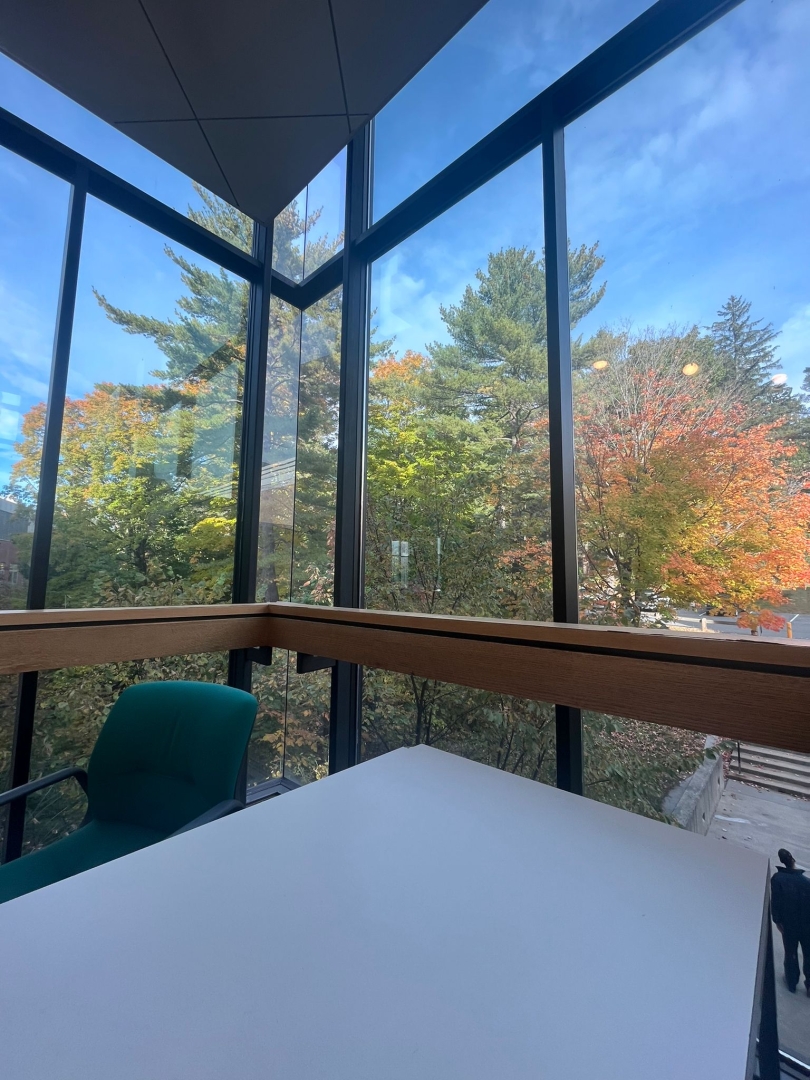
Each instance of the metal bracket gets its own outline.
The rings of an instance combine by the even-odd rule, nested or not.
[[[270,666],[272,662],[272,646],[258,646],[260,647],[249,648],[244,650],[245,660],[251,663],[263,666]]]
[[[336,663],[334,659],[297,652],[296,670],[298,674],[304,674],[335,667]]]

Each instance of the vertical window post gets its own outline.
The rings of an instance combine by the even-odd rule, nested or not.
[[[366,419],[369,277],[368,262],[354,250],[354,242],[368,227],[370,221],[372,136],[371,124],[367,124],[355,134],[347,149],[345,230],[344,245],[336,513],[334,602],[336,606],[361,607],[363,603],[363,519]],[[339,771],[357,763],[362,697],[362,672],[359,666],[339,661],[333,669],[331,695],[329,763],[330,772]]]
[[[577,538],[576,523],[573,401],[570,335],[567,220],[565,194],[564,130],[550,125],[543,137],[542,152],[547,315],[550,481],[553,617],[556,622],[578,622]],[[556,705],[557,786],[579,794],[583,793],[583,756],[581,711],[568,706]]]
[[[262,279],[250,285],[246,338],[243,400],[240,419],[239,462],[232,599],[232,603],[247,603],[255,601],[257,569],[267,359],[272,263],[272,228],[254,221],[253,255],[262,262]],[[234,650],[229,653],[228,685],[247,691],[251,690],[252,666],[244,650]],[[237,797],[245,800],[247,788],[247,753],[239,776]]]
[[[255,601],[261,488],[261,479],[271,277],[272,251],[272,228],[254,222],[253,254],[262,262],[263,271],[261,280],[250,285],[246,340],[243,400],[240,419],[239,462],[232,603],[249,603]],[[229,664],[229,685],[250,690],[250,670],[242,650],[231,652]]]
[[[27,599],[28,609],[41,609],[45,607],[63,422],[88,182],[87,168],[78,164],[70,198],[43,439],[39,486],[32,542],[31,565]],[[10,770],[10,788],[25,784],[29,779],[36,701],[38,672],[23,672],[19,678]],[[25,819],[25,799],[21,798],[10,804],[3,856],[4,863],[21,856]]]

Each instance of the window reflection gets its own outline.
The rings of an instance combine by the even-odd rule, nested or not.
[[[369,607],[419,612],[543,619],[551,616],[546,325],[539,152],[533,153],[375,264],[372,281],[373,332],[370,363],[367,467],[366,602]],[[553,725],[550,707],[426,680],[377,671],[365,673],[363,754],[370,756],[401,745],[425,742],[548,782],[553,776]],[[503,207],[520,206],[520,213],[505,222]]]
[[[382,111],[375,122],[374,219],[379,219],[453,161],[648,7],[648,0],[578,0],[561,5],[538,5],[530,0],[490,0]],[[505,215],[518,211],[507,203],[502,208]]]
[[[160,236],[91,198],[88,203],[62,436],[47,595],[47,606],[85,607],[224,602],[230,600],[238,472],[238,445],[243,388],[248,283],[181,249],[167,247]],[[22,445],[20,474],[33,475],[28,452],[40,439],[43,416],[34,415]],[[212,207],[211,214],[231,212],[224,204]]]
[[[810,31],[807,5],[749,0],[571,125],[566,134],[569,232],[599,257],[600,300],[574,328],[573,360],[581,619],[590,622],[663,627],[701,636],[744,634],[748,640],[809,638],[810,497],[807,493],[808,429],[805,370],[810,339],[810,276],[802,253],[807,245],[808,141],[806,129],[793,121],[796,101],[810,100],[806,55]],[[807,756],[726,742],[707,705],[704,735],[585,712],[585,794],[768,855],[775,870],[783,847],[805,868],[810,858],[805,840],[810,822]],[[787,985],[800,979],[792,963],[784,970],[785,943],[775,932],[780,1044],[794,1056],[810,1061],[806,1009]]]
[[[233,207],[228,206],[231,222],[223,232],[222,224],[206,214],[206,208],[218,199],[205,188],[117,129],[6,56],[0,53],[0,106],[171,207],[184,214],[250,253],[252,244],[252,221]]]
[[[0,608],[22,608],[26,606],[33,524],[38,498],[41,441],[32,435],[32,428],[41,426],[46,407],[70,188],[67,184],[6,150],[0,148],[0,226],[4,240],[0,252],[0,490]]]

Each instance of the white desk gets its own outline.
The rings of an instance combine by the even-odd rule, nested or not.
[[[10,1080],[251,1080],[262,1077],[322,1080],[743,1080],[751,1071],[750,1044],[764,954],[763,918],[768,874],[767,859],[423,747],[393,753],[0,907],[0,1072]]]

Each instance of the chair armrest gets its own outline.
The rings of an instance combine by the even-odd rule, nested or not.
[[[87,774],[85,770],[77,767],[69,767],[4,792],[0,793],[0,807],[43,789],[71,778],[75,778],[85,793],[87,793]]]
[[[176,836],[223,817],[244,809],[244,804],[234,799],[230,799],[219,803],[169,835]]]

